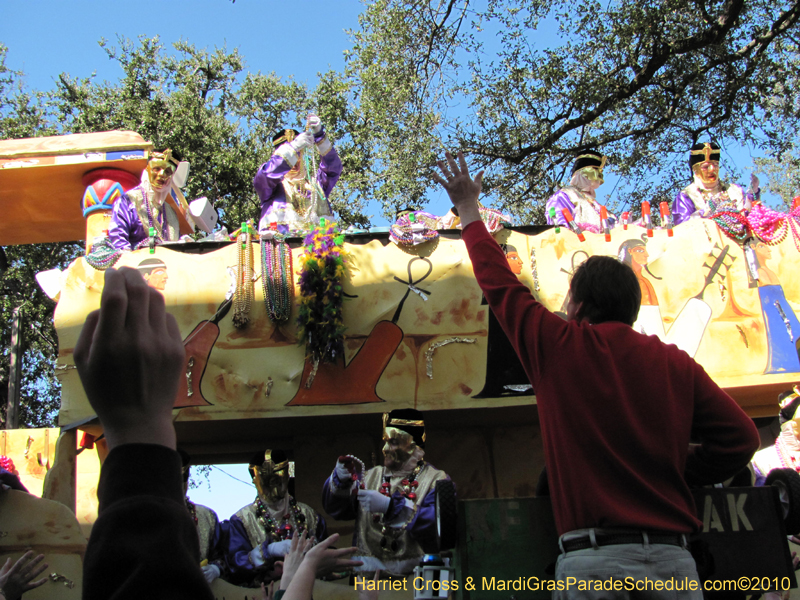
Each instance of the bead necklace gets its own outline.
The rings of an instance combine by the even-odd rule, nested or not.
[[[799,253],[800,251],[800,227],[798,227],[798,217],[793,216],[791,213],[787,220],[789,224],[794,244]],[[794,212],[800,213],[800,209],[796,209]]]
[[[269,318],[275,323],[279,324],[288,321],[291,315],[293,301],[294,287],[291,279],[293,274],[292,255],[291,250],[286,242],[277,238],[269,240],[261,239],[262,282],[264,294],[264,300]]]
[[[510,218],[499,211],[494,209],[483,208],[479,208],[479,213],[488,231],[493,234],[503,228],[507,225],[511,225]]]
[[[186,497],[185,502],[186,506],[196,527],[198,524],[198,519],[195,504]]]
[[[729,237],[737,242],[742,243],[749,237],[748,224],[746,217],[737,212],[725,210],[726,211],[714,212],[711,217],[717,224],[722,231]]]
[[[390,230],[390,238],[395,244],[403,246],[411,246],[420,244],[434,239],[439,236],[437,229],[439,225],[438,218],[431,214],[423,211],[415,211],[400,216],[392,226]]]
[[[113,247],[108,238],[104,238],[93,245],[91,253],[84,257],[87,263],[95,269],[100,271],[104,271],[114,265],[121,256],[123,252]]]
[[[163,243],[162,231],[163,227],[163,223],[156,221],[159,226],[157,228],[154,224],[152,209],[147,191],[143,186],[142,188],[142,192],[144,200],[145,208],[148,219],[150,230],[155,232],[155,240],[157,244]],[[163,209],[160,213],[163,218],[164,213]]]
[[[385,522],[384,515],[374,515],[373,518],[377,517],[376,521],[380,523],[382,537],[380,543],[381,548],[396,552],[399,548],[398,538],[402,535],[408,524],[408,522],[401,527],[389,527]],[[402,495],[410,501],[416,504],[417,495],[415,491],[419,485],[417,477],[425,466],[424,460],[419,460],[417,464],[408,477],[400,482],[400,491]],[[387,475],[384,466],[383,475],[384,482],[381,485],[379,492],[387,497],[391,496],[391,475]]]
[[[299,534],[306,530],[305,516],[300,509],[295,499],[290,496],[289,501],[290,511],[283,516],[281,523],[276,524],[268,509],[263,503],[260,497],[256,496],[256,517],[261,523],[271,540],[277,540],[292,539],[294,530]],[[294,527],[291,525],[294,520]]]
[[[252,277],[252,251],[251,236],[249,228],[246,224],[237,239],[238,253],[236,287],[233,299],[234,314],[232,320],[233,325],[238,329],[244,329],[249,323],[249,314],[254,293]]]
[[[413,502],[417,497],[414,491],[420,484],[416,481],[417,477],[425,465],[424,460],[420,460],[407,478],[400,481],[400,491],[402,495]],[[387,475],[384,466],[383,479],[383,483],[381,484],[380,493],[386,496],[391,496],[391,475]]]
[[[765,243],[771,245],[777,245],[785,239],[788,233],[787,220],[784,215],[761,204],[757,204],[752,207],[747,219],[754,234]]]

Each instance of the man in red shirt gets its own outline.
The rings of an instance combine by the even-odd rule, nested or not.
[[[547,310],[513,274],[501,249],[482,224],[477,203],[481,189],[482,171],[472,180],[461,152],[457,163],[448,152],[447,163],[438,162],[444,177],[433,176],[447,191],[462,220],[463,234],[478,284],[521,361],[536,394],[555,520],[562,550],[555,573],[565,589],[554,593],[554,598],[631,597],[628,590],[601,590],[594,595],[585,588],[613,579],[628,582],[673,580],[677,589],[694,579],[686,597],[702,598],[694,562],[686,547],[686,536],[700,527],[689,485],[721,482],[746,466],[759,444],[758,430],[737,404],[712,381],[700,365],[679,348],[633,330],[642,295],[635,273],[628,266],[609,256],[592,256],[573,274],[566,321]]]

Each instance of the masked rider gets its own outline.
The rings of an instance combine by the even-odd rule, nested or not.
[[[148,245],[151,227],[154,231],[156,244],[168,241],[176,241],[180,238],[178,216],[166,200],[170,193],[173,177],[180,160],[174,151],[168,149],[162,152],[151,152],[146,169],[143,173],[141,184],[122,195],[114,205],[109,232],[109,240],[114,247],[120,250],[133,250]]]
[[[358,549],[353,558],[364,563],[358,570],[373,572],[378,569],[389,575],[400,576],[409,575],[425,553],[436,553],[435,484],[438,480],[449,479],[446,473],[435,468],[424,460],[425,430],[421,412],[413,409],[402,409],[384,415],[383,438],[384,466],[374,468],[359,476],[355,461],[350,457],[340,457],[333,472],[323,486],[323,506],[327,513],[338,520],[356,520],[353,543]],[[363,477],[363,489],[358,481]]]
[[[306,504],[297,501],[288,493],[289,475],[289,460],[284,450],[269,450],[258,452],[250,461],[249,471],[258,494],[254,502],[245,506],[231,517],[227,562],[232,572],[232,580],[243,585],[257,587],[261,582],[280,578],[274,571],[274,563],[282,558],[289,550],[292,537],[300,534],[306,529],[317,542],[327,537],[325,520]]]
[[[333,215],[328,199],[342,172],[342,163],[318,116],[310,114],[307,119],[307,131],[300,133],[293,129],[280,130],[273,138],[274,151],[270,159],[261,166],[255,176],[253,183],[261,204],[259,231],[263,233],[274,226],[279,233],[286,234],[293,230],[307,230],[317,225],[320,217]],[[320,162],[313,181],[309,176],[306,163],[315,145],[319,152]]]
[[[546,204],[546,215],[548,224],[566,226],[567,222],[562,209],[567,209],[573,220],[582,228],[599,234],[601,228],[600,210],[602,206],[596,200],[596,190],[604,183],[603,172],[606,161],[606,157],[594,151],[589,150],[578,155],[573,165],[570,184],[549,198]],[[608,214],[609,227],[613,227],[616,221],[614,215]],[[551,208],[555,209],[554,218],[550,213]]]
[[[759,179],[751,174],[750,188],[746,193],[740,185],[723,183],[719,178],[720,148],[715,142],[693,144],[689,154],[689,165],[693,174],[693,182],[679,193],[672,205],[672,211],[676,225],[694,216],[707,217],[718,211],[728,211],[737,212],[750,209],[753,202],[760,199]]]

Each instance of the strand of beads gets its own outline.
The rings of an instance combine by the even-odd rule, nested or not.
[[[270,514],[268,509],[263,503],[259,496],[256,499],[256,516],[270,537],[275,541],[287,539],[292,539],[294,530],[300,535],[306,528],[306,519],[299,506],[294,498],[289,498],[290,510],[283,517],[280,523],[276,523]]]
[[[150,230],[155,232],[155,240],[157,244],[163,243],[162,233],[161,229],[163,224],[153,219],[152,208],[147,191],[142,188],[142,192],[144,199],[145,209],[148,219]],[[156,224],[160,226],[156,228]],[[162,209],[162,216],[164,214]]]
[[[800,225],[798,225],[798,221],[800,221],[800,207],[792,212],[787,220],[789,224],[794,244],[799,253],[800,251]]]
[[[751,229],[756,236],[764,242],[770,245],[776,245],[783,241],[788,233],[788,228],[786,215],[773,210],[761,204],[757,204],[751,209],[747,219]]]
[[[266,309],[271,320],[275,323],[281,324],[289,320],[292,308],[294,289],[291,279],[293,272],[292,256],[291,250],[286,242],[281,239],[274,238],[270,240],[261,239],[262,281]]]
[[[401,527],[388,527],[384,519],[384,515],[374,515],[381,524],[381,533],[382,537],[380,543],[381,548],[388,549],[395,553],[399,548],[398,539],[405,529],[408,524],[408,522]],[[419,485],[417,478],[419,474],[425,466],[424,460],[420,460],[414,469],[409,475],[407,479],[403,479],[400,483],[400,493],[411,502],[416,503],[417,497],[416,490]],[[391,496],[391,475],[386,475],[384,468],[383,482],[379,490],[380,493],[386,496]]]
[[[420,244],[435,239],[438,235],[438,218],[431,214],[423,211],[415,211],[400,216],[390,230],[390,238],[395,244],[403,246],[411,246]]]
[[[413,502],[417,497],[415,491],[419,484],[416,479],[423,468],[425,464],[423,460],[420,460],[412,471],[407,479],[403,479],[400,484],[400,491],[402,495]],[[384,469],[384,480],[379,491],[382,495],[391,496],[391,475],[386,475]]]
[[[498,210],[485,208],[480,208],[479,211],[481,218],[489,232],[493,234],[495,233],[507,225],[511,225],[510,218],[503,214]]]
[[[233,299],[234,314],[232,320],[233,325],[238,329],[244,329],[249,323],[249,314],[254,294],[252,276],[253,272],[252,263],[252,255],[251,234],[247,223],[243,223],[242,230],[237,239],[238,253],[236,286]]]
[[[742,244],[749,236],[748,223],[746,217],[739,213],[734,211],[725,210],[713,213],[711,218],[715,221],[721,230],[730,238]]]
[[[344,249],[344,237],[334,223],[321,219],[321,225],[305,237],[305,252],[301,259],[301,271],[299,283],[298,337],[300,342],[307,345],[307,352],[313,364],[317,365],[321,362],[334,362],[344,351],[344,327],[342,311],[343,298],[342,281],[344,280],[347,254]],[[310,375],[306,383],[307,387],[313,379]]]
[[[115,248],[106,237],[93,245],[91,253],[84,257],[87,263],[96,270],[103,271],[113,266],[122,255],[122,251]]]

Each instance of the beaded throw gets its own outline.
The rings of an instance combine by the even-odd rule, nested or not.
[[[273,323],[280,324],[287,322],[291,315],[294,293],[292,255],[291,250],[287,243],[277,236],[272,239],[261,239],[262,282],[264,295],[264,300],[269,318]]]
[[[398,545],[397,538],[403,533],[407,526],[408,522],[401,527],[389,527],[384,518],[384,515],[373,515],[375,521],[381,523],[381,533],[382,537],[380,543],[381,548],[389,548],[393,552],[397,551]],[[420,460],[407,478],[401,481],[399,489],[401,495],[416,505],[417,497],[416,490],[419,485],[417,478],[419,474],[426,466],[424,460]],[[384,467],[383,482],[379,490],[382,495],[389,497],[392,495],[391,486],[391,475],[387,475]]]
[[[335,224],[332,223],[315,228],[305,239],[305,253],[301,260],[299,312],[298,318],[299,342],[306,345],[313,364],[312,377],[319,362],[334,362],[343,351],[344,328],[342,312],[343,293],[341,282],[345,275],[346,254],[343,248],[344,238]]]
[[[300,535],[306,528],[306,521],[305,517],[294,498],[290,497],[289,501],[290,509],[277,524],[271,516],[268,509],[263,503],[259,496],[256,499],[256,517],[262,525],[267,533],[271,541],[278,541],[286,539],[292,539],[294,530]]]
[[[489,233],[493,234],[505,227],[512,225],[510,218],[503,214],[498,210],[485,208],[480,208],[479,211],[482,220],[486,226]]]
[[[122,251],[117,249],[113,246],[108,238],[104,238],[93,244],[91,252],[84,257],[87,263],[96,270],[103,271],[113,266],[119,259],[122,255]]]
[[[236,285],[233,298],[233,306],[234,312],[231,323],[238,329],[243,329],[249,325],[251,304],[254,296],[253,273],[253,256],[250,229],[245,223],[237,239],[238,256],[236,278]]]
[[[711,217],[728,237],[741,244],[751,237],[756,237],[768,245],[777,245],[784,241],[791,230],[794,245],[800,252],[800,207],[796,208],[789,213],[783,213],[771,209],[757,202],[748,213],[725,210],[717,210],[714,205],[710,204],[713,211]]]
[[[439,219],[435,216],[429,213],[421,211],[413,211],[400,216],[391,228],[390,233],[390,239],[396,244],[402,246],[413,246],[421,244],[434,239],[438,236]]]

